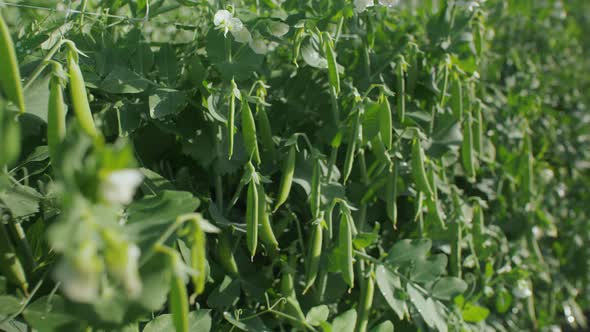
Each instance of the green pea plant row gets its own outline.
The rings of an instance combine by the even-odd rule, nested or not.
[[[98,0],[64,1],[0,1],[0,331],[253,331],[382,332],[403,331],[567,331],[587,329],[590,306],[590,114],[590,5],[587,1],[321,0]]]

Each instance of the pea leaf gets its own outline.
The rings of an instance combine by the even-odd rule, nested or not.
[[[324,305],[320,305],[318,306],[312,307],[308,312],[306,316],[306,321],[310,324],[314,326],[318,326],[321,322],[325,322],[327,319],[329,314],[329,310],[328,306]]]
[[[418,259],[418,258],[422,258],[428,253],[430,249],[432,244],[430,239],[407,239],[399,241],[395,244],[389,252],[387,257],[387,261],[393,264],[399,264]]]
[[[210,310],[197,310],[189,313],[188,317],[189,325],[189,331],[199,331],[208,332],[211,330],[212,320],[211,322]],[[172,314],[163,314],[158,316],[152,320],[144,327],[143,332],[160,332],[173,331],[174,327],[172,318]]]
[[[125,67],[115,67],[101,83],[100,88],[104,91],[117,94],[136,94],[145,91],[150,82],[136,73]]]
[[[410,278],[414,281],[424,283],[433,281],[441,275],[445,271],[447,263],[447,256],[443,254],[439,254],[426,258],[422,257],[415,260],[414,263]]]
[[[443,300],[450,300],[457,295],[463,293],[467,288],[467,284],[462,280],[458,278],[454,277],[445,277],[438,280],[434,285],[432,291],[432,295],[437,298]]]
[[[388,320],[386,321],[381,323],[373,328],[370,332],[393,332],[394,330],[394,326],[392,322]]]
[[[184,93],[177,90],[164,88],[160,88],[155,90],[149,97],[149,106],[150,116],[155,119],[158,119],[170,115],[178,113],[182,110],[186,103],[186,97]]]
[[[463,319],[467,322],[473,323],[477,323],[482,321],[486,319],[490,312],[487,308],[468,302],[462,309],[462,315]]]
[[[354,332],[354,330],[357,318],[357,313],[355,309],[351,309],[346,311],[335,318],[332,323],[332,330],[340,332]]]
[[[406,316],[408,312],[406,302],[400,294],[403,289],[402,287],[400,278],[383,265],[379,265],[376,270],[376,282],[381,293],[389,305],[397,314],[400,320]]]

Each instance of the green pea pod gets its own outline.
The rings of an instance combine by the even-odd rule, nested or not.
[[[381,100],[379,112],[379,126],[380,130],[381,138],[387,150],[391,149],[392,145],[392,133],[393,129],[391,112],[391,108],[388,100],[386,96],[381,96]]]
[[[398,168],[398,163],[394,161],[393,170],[388,176],[386,187],[386,209],[388,217],[392,221],[394,229],[398,228],[397,227],[397,180],[399,171]]]
[[[355,331],[360,332],[366,332],[367,330],[370,313],[372,307],[374,295],[375,285],[375,281],[372,272],[365,279],[361,281],[361,287],[359,305],[357,309],[357,326]]]
[[[473,128],[473,142],[475,150],[477,153],[478,158],[482,159],[483,153],[483,138],[484,128],[482,112],[481,106],[481,102],[477,102],[477,103],[474,109],[475,114],[473,115],[475,116]]]
[[[483,251],[483,243],[485,240],[484,236],[485,226],[483,210],[479,204],[475,204],[473,208],[473,233],[475,245],[476,254],[480,256]]]
[[[321,172],[320,159],[316,157],[313,162],[314,166],[313,167],[311,183],[310,204],[311,214],[313,218],[318,218],[320,212],[321,198]]]
[[[258,207],[259,206],[258,199],[259,201],[257,186],[254,180],[252,179],[249,184],[247,194],[246,220],[247,228],[247,246],[251,254],[251,260],[255,256],[257,247],[258,239],[258,214],[259,216]]]
[[[305,320],[305,316],[302,311],[299,303],[297,299],[295,290],[294,277],[293,278],[294,271],[292,267],[294,265],[296,257],[294,256],[289,256],[290,263],[285,265],[283,269],[281,278],[280,283],[280,289],[282,294],[286,300],[283,306],[283,311],[287,314],[295,318],[302,322],[306,321]]]
[[[352,170],[356,149],[356,142],[359,134],[360,124],[360,119],[361,113],[359,109],[356,114],[348,144],[346,153],[344,166],[343,170],[344,174],[344,182],[345,184]]]
[[[401,56],[396,66],[397,68],[397,91],[398,89],[397,105],[400,122],[403,123],[405,119],[405,97],[406,99],[405,92],[405,79],[404,77],[405,73],[404,64],[405,62],[403,56]]]
[[[525,191],[529,196],[535,193],[534,172],[534,158],[532,148],[532,144],[531,140],[530,135],[525,133],[524,150],[523,156],[525,159],[525,169],[523,173],[523,183],[525,187]]]
[[[473,142],[472,121],[471,114],[467,111],[467,116],[463,123],[463,139],[461,147],[461,152],[462,164],[464,169],[467,176],[470,181],[475,181],[476,171],[474,156]]]
[[[23,266],[22,265],[13,246],[3,223],[0,221],[0,272],[6,277],[8,281],[18,286],[26,293],[28,290],[28,284]]]
[[[221,265],[230,276],[235,277],[239,275],[238,267],[233,254],[230,239],[231,235],[228,231],[224,231],[218,236],[217,251],[218,258]]]
[[[265,191],[261,182],[258,186],[258,221],[260,228],[260,238],[265,245],[268,246],[271,251],[275,252],[279,249],[279,244],[274,234],[270,221],[270,217],[268,211]]]
[[[332,39],[328,33],[324,32],[323,35],[324,51],[327,59],[328,65],[328,72],[330,85],[334,90],[336,97],[340,92],[340,80],[337,66],[336,57],[334,50],[334,45]]]
[[[446,60],[444,65],[443,84],[443,88],[441,92],[441,98],[439,106],[444,107],[446,103],[448,85],[449,77],[449,65],[450,59],[448,55],[446,55]]]
[[[391,164],[390,163],[390,158],[385,146],[382,140],[380,135],[376,135],[371,141],[371,150],[375,156],[379,161],[385,165]]]
[[[188,319],[189,309],[188,296],[185,284],[182,277],[178,272],[174,271],[171,277],[169,300],[169,305],[172,316],[173,324],[175,328],[176,332],[189,332],[189,324]],[[172,269],[176,270],[177,259],[171,259]]]
[[[0,168],[1,168],[14,162],[19,156],[21,148],[21,142],[20,125],[16,117],[2,109],[0,109]]]
[[[342,276],[344,280],[350,289],[354,287],[354,278],[353,255],[352,230],[351,219],[350,221],[346,213],[341,213],[340,225],[339,234],[339,244],[341,252],[341,260],[340,264],[342,271]]]
[[[227,120],[228,138],[228,159],[232,159],[234,145],[235,127],[235,101],[236,97],[234,91],[238,88],[235,82],[232,78],[231,83],[231,89],[229,99],[228,122]]]
[[[291,189],[295,167],[296,159],[296,148],[295,143],[289,147],[288,155],[283,164],[282,174],[277,201],[274,210],[275,211],[283,204],[285,203],[289,195]]]
[[[463,100],[464,96],[463,95],[463,88],[461,80],[455,74],[452,81],[451,90],[451,108],[454,115],[460,122],[463,118],[464,109]]]
[[[47,131],[47,140],[51,157],[55,160],[58,148],[65,136],[66,128],[66,120],[65,107],[62,88],[60,80],[58,77],[54,76],[51,80],[50,85],[50,91],[48,108]]]
[[[430,197],[426,199],[427,208],[433,221],[437,223],[444,229],[446,229],[446,225],[442,216],[441,213],[436,197]]]
[[[431,186],[428,180],[425,168],[425,159],[424,152],[417,136],[413,141],[412,146],[412,158],[411,162],[412,172],[417,188],[418,189],[429,197],[432,197],[434,194]]]
[[[272,132],[270,122],[266,111],[264,106],[258,104],[258,108],[256,116],[257,123],[259,130],[264,151],[266,151],[271,160],[275,160],[277,153],[275,145],[272,136]]]
[[[0,87],[7,99],[13,102],[19,109],[21,113],[25,112],[25,108],[24,97],[19,68],[13,42],[3,17],[0,14]]]
[[[316,279],[318,273],[321,254],[323,246],[323,230],[321,220],[315,220],[312,226],[312,235],[310,239],[308,254],[306,261],[307,266],[305,280],[305,288],[303,293],[306,293],[309,288],[313,285]]]
[[[93,137],[97,137],[97,132],[92,115],[87,96],[85,83],[78,62],[77,54],[72,50],[70,50],[67,57],[68,61],[68,71],[70,79],[69,85],[70,87],[70,95],[75,115],[82,129],[89,135]]]
[[[451,246],[450,265],[451,275],[456,277],[461,278],[462,270],[462,249],[461,245],[463,236],[462,233],[461,223],[464,221],[463,213],[461,207],[462,203],[460,200],[459,193],[456,187],[451,187],[452,192],[451,194],[456,216],[454,221],[450,223],[450,227],[449,231],[451,240],[450,239]]]
[[[414,44],[411,44],[410,55],[410,64],[407,70],[407,84],[406,93],[413,94],[415,90],[418,81],[419,65],[420,56],[418,47]]]
[[[204,290],[207,278],[206,242],[206,235],[200,225],[199,220],[194,220],[193,225],[191,249],[191,268],[199,273],[196,275],[192,276],[192,281],[195,288],[195,294],[198,295],[202,294]]]
[[[242,123],[242,130],[244,143],[248,157],[253,158],[256,164],[260,164],[260,158],[257,140],[256,132],[256,128],[254,118],[250,107],[248,102],[244,98],[242,101],[241,117]]]

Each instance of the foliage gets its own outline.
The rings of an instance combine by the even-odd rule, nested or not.
[[[462,1],[301,1],[85,0],[78,2],[30,1],[53,11],[26,6],[6,6],[0,10],[9,30],[0,39],[6,46],[0,54],[0,177],[0,330],[75,331],[276,331],[490,331],[586,329],[590,289],[589,207],[590,163],[590,117],[587,113],[590,64],[590,4],[584,0]]]

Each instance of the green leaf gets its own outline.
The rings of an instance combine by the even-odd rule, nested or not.
[[[197,310],[189,313],[188,317],[189,325],[189,331],[209,332],[211,330],[212,320],[211,322],[210,310]],[[165,314],[158,316],[144,327],[143,332],[163,332],[174,331],[174,327],[171,314]]]
[[[434,285],[432,291],[432,295],[437,298],[443,300],[449,300],[453,299],[457,295],[463,293],[467,288],[467,284],[462,280],[458,278],[454,277],[445,277],[438,280]]]
[[[432,243],[430,239],[406,239],[400,241],[395,244],[389,252],[387,257],[387,261],[393,264],[399,264],[425,257],[430,250]]]
[[[426,299],[421,291],[420,292],[416,286],[412,285],[412,283],[408,283],[406,288],[410,299],[412,303],[424,321],[428,326],[432,328],[436,328],[440,330],[442,326],[446,326],[439,313],[437,309],[436,304],[431,298]]]
[[[266,327],[263,322],[258,316],[252,319],[244,320],[239,320],[235,318],[232,314],[228,312],[224,312],[223,315],[226,320],[236,327],[243,331],[250,332],[270,332],[271,330]]]
[[[171,44],[167,43],[162,46],[157,54],[156,59],[156,63],[158,68],[158,72],[161,80],[166,83],[170,86],[174,85],[178,76],[179,69],[178,62],[176,56],[175,51]]]
[[[445,271],[447,264],[448,259],[446,255],[442,254],[438,254],[426,258],[422,257],[415,260],[414,263],[410,278],[414,281],[417,282],[425,283],[434,281],[437,278]]]
[[[320,305],[318,306],[312,307],[308,312],[306,316],[306,321],[310,324],[314,326],[318,326],[321,322],[325,322],[328,318],[329,314],[329,310],[328,306],[324,305]]]
[[[21,305],[21,303],[16,297],[8,295],[0,295],[0,319],[3,319],[5,317],[13,314],[16,313]]]
[[[357,317],[357,313],[355,309],[351,309],[346,311],[335,318],[332,323],[332,330],[340,332],[353,332],[356,324]]]
[[[406,316],[408,312],[407,304],[400,294],[402,287],[400,278],[383,265],[379,265],[376,270],[376,281],[380,291],[389,305],[397,314],[400,320]]]
[[[128,220],[126,227],[131,235],[135,238],[143,252],[153,244],[162,234],[165,230],[179,215],[194,212],[199,205],[199,200],[190,193],[182,191],[171,191],[165,190],[154,195],[146,196],[140,200],[134,202],[127,208]],[[172,237],[170,241],[175,240]]]
[[[505,289],[501,289],[501,290],[497,292],[496,299],[495,303],[497,311],[502,314],[507,312],[511,306],[512,302],[512,295]]]
[[[388,320],[386,321],[381,323],[373,328],[370,332],[394,332],[394,326],[392,322]]]
[[[240,295],[240,283],[238,279],[233,279],[226,275],[220,285],[213,290],[207,299],[207,303],[210,307],[218,309],[224,309],[232,306],[236,304],[239,299]]]
[[[149,98],[149,109],[151,118],[158,119],[170,115],[178,113],[182,110],[186,103],[186,98],[184,93],[173,89],[159,88],[152,93]]]
[[[475,323],[481,322],[487,318],[490,312],[487,308],[479,306],[475,304],[468,302],[462,309],[462,317],[466,322]]]
[[[362,232],[357,235],[353,240],[354,247],[358,249],[362,249],[366,248],[378,240],[379,236],[379,234],[378,233],[370,232]]]
[[[39,208],[39,203],[43,196],[33,188],[19,184],[0,192],[0,198],[8,208],[13,216],[13,217],[18,218],[25,217],[37,213]]]
[[[57,295],[50,296],[52,297],[46,296],[40,298],[28,306],[23,313],[23,315],[28,324],[39,332],[79,331],[83,323],[66,312],[64,299]]]
[[[107,92],[117,94],[136,94],[145,91],[150,82],[136,73],[125,67],[115,67],[101,83],[101,89]]]

